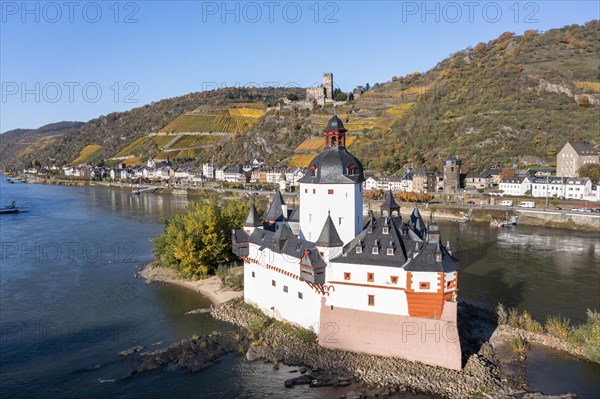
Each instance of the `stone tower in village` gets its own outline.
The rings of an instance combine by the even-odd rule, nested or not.
[[[460,176],[461,160],[453,155],[444,161],[443,175],[444,187],[444,191],[443,191],[445,195],[453,195],[458,194],[460,185]]]

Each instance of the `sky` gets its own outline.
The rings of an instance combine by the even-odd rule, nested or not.
[[[333,72],[335,86],[348,92],[358,85],[389,81],[391,77],[426,71],[454,52],[491,40],[508,31],[520,34],[529,29],[543,31],[600,18],[600,1],[347,1],[87,1],[1,1],[0,42],[0,133],[17,128],[36,128],[48,123],[66,120],[86,121],[111,112],[127,110],[166,98],[228,86],[290,86],[309,87],[321,83],[323,72]]]

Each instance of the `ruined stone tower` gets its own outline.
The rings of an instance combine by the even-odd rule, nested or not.
[[[323,73],[323,83],[317,87],[311,87],[306,89],[306,99],[310,101],[311,100],[315,100],[320,104],[324,104],[328,101],[334,101],[333,73]]]
[[[326,99],[333,100],[334,98],[333,77],[333,73],[324,73],[323,76],[323,90],[324,98]]]

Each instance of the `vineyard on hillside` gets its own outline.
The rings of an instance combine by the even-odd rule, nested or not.
[[[78,157],[72,161],[72,164],[78,165],[76,164],[88,163],[92,158],[93,160],[94,155],[98,153],[102,148],[100,145],[92,144],[93,145],[88,145],[82,149]]]

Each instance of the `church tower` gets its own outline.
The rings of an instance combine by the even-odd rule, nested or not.
[[[325,150],[310,162],[307,174],[299,180],[300,186],[300,202],[302,206],[300,214],[300,233],[302,238],[314,242],[318,240],[329,216],[342,242],[346,244],[363,230],[363,199],[362,184],[365,180],[362,165],[358,159],[348,152],[345,146],[346,142],[346,130],[338,117],[334,115],[328,122],[324,132]]]

